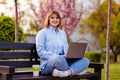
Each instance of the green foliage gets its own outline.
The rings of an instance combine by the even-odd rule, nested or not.
[[[85,52],[85,57],[87,57],[90,61],[91,62],[101,62],[101,53],[97,52],[87,52],[86,54]]]
[[[87,52],[86,54],[85,52],[85,57],[86,57],[92,62],[100,62],[105,63],[106,61],[106,54],[105,53],[95,52]],[[114,62],[114,58],[115,58],[113,53],[110,53],[110,62],[113,63]]]
[[[107,23],[108,19],[107,21],[108,17],[107,19],[108,15],[108,3],[106,0],[104,3],[97,8],[98,9],[94,11],[87,19],[83,20],[83,24],[85,27],[86,28],[90,28],[90,29],[94,36],[96,36],[101,43],[101,47],[104,48],[106,47],[106,41],[107,27]],[[120,53],[120,5],[118,4],[113,0],[112,0],[112,4],[111,9],[112,9],[111,16],[110,28],[111,26],[110,33],[110,47],[112,51],[114,54],[114,56]],[[114,61],[117,62],[116,57]]]
[[[111,39],[111,46],[117,45],[116,46],[120,47],[120,36],[119,38],[120,34],[120,14],[119,12],[118,16],[112,16],[113,20],[115,20],[111,23],[113,26],[113,27],[111,31],[111,37],[110,35]]]
[[[5,16],[0,16],[0,41],[10,42],[14,42],[15,40],[15,20],[12,18]],[[18,31],[19,41],[23,40],[23,32],[21,27],[18,27]]]
[[[83,24],[85,25],[85,29],[87,27],[91,28],[93,35],[94,35],[98,38],[101,43],[103,48],[105,47],[106,42],[106,38],[107,24],[107,20],[108,8],[108,4],[106,0],[103,4],[98,7],[98,9],[93,12],[87,19],[83,20]],[[120,17],[119,19],[120,15],[120,11],[119,8],[120,10],[120,5],[116,4],[115,1],[112,1],[112,6],[111,21],[111,35],[110,33],[111,37],[111,44],[114,44],[115,42],[119,42],[116,44],[120,43],[120,36],[119,38],[120,32]]]
[[[101,62],[106,62],[106,54],[104,53],[102,53],[101,58]],[[110,62],[113,63],[114,61],[114,54],[110,53]]]
[[[28,31],[24,34],[34,35],[37,31],[38,30],[36,26],[35,28],[35,24],[32,22],[30,22],[30,28],[26,30]]]

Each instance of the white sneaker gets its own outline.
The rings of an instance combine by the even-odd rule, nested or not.
[[[76,75],[81,75],[86,73],[86,70],[85,70],[81,72]]]
[[[57,69],[54,69],[52,75],[52,76],[57,77],[67,77],[69,75],[65,73],[67,72],[65,71],[61,71]]]

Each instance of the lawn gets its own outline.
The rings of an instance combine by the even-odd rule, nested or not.
[[[120,80],[120,55],[118,55],[118,59],[117,63],[110,63],[109,70],[109,80]],[[102,80],[105,80],[105,72],[106,66],[105,68],[106,64],[104,64],[104,69],[102,71]]]
[[[120,80],[120,63],[110,63],[109,74],[109,80]],[[106,68],[104,63],[104,69],[102,71],[102,80],[105,80],[105,68]]]
[[[119,54],[117,63],[115,63],[111,62],[109,66],[109,80],[120,80],[120,56]],[[102,69],[102,80],[105,80],[105,72],[106,66],[105,68],[106,65],[104,60],[103,64],[104,62],[104,69]],[[93,71],[93,69],[89,69],[88,67],[87,71]]]

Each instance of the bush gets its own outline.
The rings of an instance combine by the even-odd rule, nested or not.
[[[101,62],[101,53],[97,52],[87,52],[86,54],[85,52],[85,57],[87,57],[90,61],[91,62]]]
[[[106,54],[104,54],[106,53],[102,54],[101,59],[102,62],[106,62]],[[110,62],[114,62],[114,54],[112,53],[110,53]]]
[[[10,42],[14,42],[15,40],[15,20],[12,18],[5,16],[0,16],[0,41]],[[18,31],[19,41],[22,41],[23,39],[23,32],[21,27],[18,27]]]
[[[86,57],[92,62],[101,62],[105,63],[106,61],[106,54],[105,53],[95,52],[87,52],[86,54],[85,52],[85,57]],[[110,53],[110,61],[111,63],[114,62],[114,54],[112,53]]]

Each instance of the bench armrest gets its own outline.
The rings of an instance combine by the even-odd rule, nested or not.
[[[11,66],[1,66],[0,64],[0,74],[14,74],[15,72],[15,68]]]
[[[104,68],[104,64],[100,63],[92,62],[89,64],[89,68],[98,68],[100,69]]]
[[[101,80],[101,72],[104,67],[104,64],[100,63],[92,62],[89,64],[89,68],[93,68],[95,73],[99,74],[98,75],[97,80]]]

